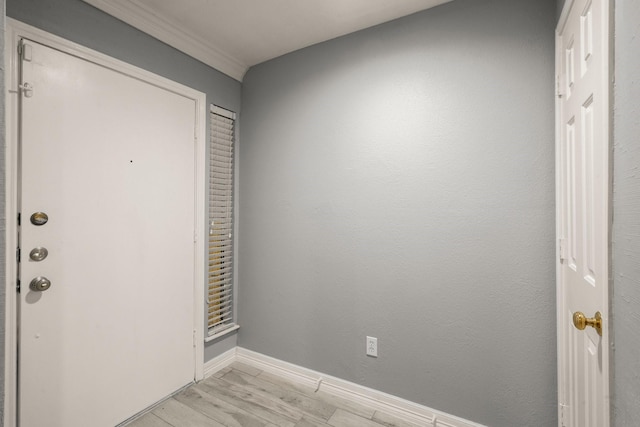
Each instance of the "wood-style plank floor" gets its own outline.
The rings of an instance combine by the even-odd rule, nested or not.
[[[384,413],[341,398],[294,383],[247,365],[235,363],[199,383],[193,385],[157,406],[151,411],[130,423],[127,427],[199,427],[203,426],[250,427],[419,427]]]

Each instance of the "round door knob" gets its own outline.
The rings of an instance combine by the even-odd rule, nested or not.
[[[47,214],[43,212],[34,212],[30,217],[30,221],[33,225],[40,226],[41,226],[47,223],[49,218]]]
[[[37,292],[41,292],[45,291],[49,289],[51,285],[51,283],[46,277],[38,276],[31,281],[29,288],[33,291]]]
[[[578,311],[573,314],[573,323],[576,328],[580,330],[584,330],[588,326],[595,328],[597,332],[601,337],[602,333],[602,318],[600,312],[596,312],[594,318],[587,318],[582,312]]]
[[[29,256],[32,261],[38,262],[44,260],[48,255],[48,251],[46,248],[42,247],[38,247],[31,250]]]

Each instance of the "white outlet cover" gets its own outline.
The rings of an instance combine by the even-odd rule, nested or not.
[[[366,338],[366,352],[367,356],[376,357],[378,356],[378,345],[377,338],[368,336]]]

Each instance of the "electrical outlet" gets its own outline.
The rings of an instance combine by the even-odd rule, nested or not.
[[[378,347],[377,338],[375,337],[371,337],[367,336],[366,339],[366,352],[367,356],[376,357],[378,357]]]

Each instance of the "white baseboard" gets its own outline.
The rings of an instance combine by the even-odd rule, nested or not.
[[[236,360],[237,347],[235,347],[208,361],[204,365],[204,379],[209,377],[220,370],[228,366]]]
[[[486,427],[480,424],[438,411],[416,403],[347,381],[289,363],[236,346],[233,357],[237,361],[254,367],[297,383],[312,387],[386,413],[408,422],[427,427]],[[215,366],[225,365],[219,368],[219,370],[233,362],[227,362],[229,355],[226,359],[216,362]],[[205,375],[209,370],[212,374],[216,370],[211,370],[207,367],[212,361],[205,366]]]

